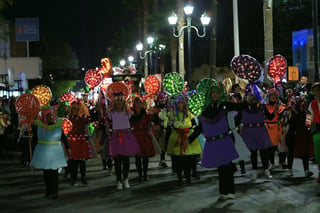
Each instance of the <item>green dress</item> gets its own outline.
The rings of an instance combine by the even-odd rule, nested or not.
[[[168,115],[174,122],[174,127],[169,138],[168,146],[167,151],[168,155],[176,155],[180,156],[185,155],[192,155],[201,154],[202,152],[201,146],[199,141],[197,137],[192,143],[188,145],[186,149],[184,150],[182,146],[182,142],[190,135],[193,133],[192,124],[191,120],[193,119],[191,114],[189,111],[187,117],[183,119],[183,113],[179,111],[178,115],[172,113]]]

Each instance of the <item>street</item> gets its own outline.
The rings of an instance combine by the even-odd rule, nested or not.
[[[19,168],[19,152],[9,151],[4,153],[0,161],[1,174],[0,179],[0,198],[1,212],[19,212],[46,213],[61,212],[98,213],[102,212],[111,213],[142,213],[146,212],[159,213],[195,213],[230,212],[309,212],[320,212],[320,197],[316,196],[320,189],[320,184],[316,184],[317,172],[316,164],[310,163],[310,169],[315,174],[310,178],[304,178],[301,159],[295,159],[293,172],[295,176],[291,178],[286,178],[286,171],[278,168],[272,173],[273,177],[271,181],[264,179],[263,173],[259,175],[259,179],[253,184],[250,179],[252,170],[249,162],[246,163],[247,176],[241,176],[239,170],[235,174],[236,200],[217,201],[219,197],[218,184],[218,175],[216,170],[199,168],[200,180],[195,180],[189,185],[178,186],[176,175],[172,174],[171,167],[162,169],[158,165],[159,156],[150,159],[150,181],[139,183],[133,157],[130,160],[131,164],[129,173],[131,188],[117,192],[115,175],[108,176],[106,170],[103,171],[100,157],[87,161],[87,174],[88,186],[82,186],[72,187],[69,180],[63,177],[63,171],[59,177],[59,197],[55,200],[43,198],[44,192],[44,185],[42,177],[42,171],[33,171],[29,168]]]

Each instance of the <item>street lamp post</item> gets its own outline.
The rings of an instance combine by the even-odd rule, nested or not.
[[[184,7],[184,11],[187,17],[186,19],[188,24],[182,27],[181,27],[177,34],[176,35],[176,31],[175,26],[178,20],[178,16],[174,13],[169,17],[168,18],[169,24],[172,25],[173,29],[173,36],[177,38],[181,36],[184,30],[187,29],[188,43],[188,63],[187,76],[187,80],[190,84],[191,74],[191,31],[193,28],[196,32],[197,36],[201,38],[205,37],[206,33],[206,27],[210,22],[211,18],[204,12],[200,18],[203,28],[203,34],[199,34],[199,31],[197,27],[192,25],[191,22],[192,19],[191,16],[194,7],[191,5],[187,5]]]
[[[144,59],[145,61],[144,72],[144,76],[147,77],[148,75],[149,69],[152,74],[154,73],[153,64],[153,59],[152,61],[153,54],[155,51],[153,48],[154,38],[151,36],[150,35],[147,39],[147,44],[148,44],[150,49],[142,53],[143,45],[140,41],[136,46],[136,48],[139,53],[139,55],[140,59]],[[149,64],[148,62],[148,58],[147,60],[146,56],[149,55]],[[150,67],[150,69],[147,68]],[[159,46],[160,48],[160,45]]]

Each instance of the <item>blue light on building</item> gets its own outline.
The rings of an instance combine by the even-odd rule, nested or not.
[[[297,31],[293,31],[292,34],[292,42],[293,62],[293,66],[298,66],[299,70],[299,75],[306,75],[306,74],[310,68],[308,62],[312,61],[313,56],[308,54],[310,54],[310,53],[308,45],[308,39],[312,38],[313,40],[313,30],[311,29],[302,29],[304,30]]]

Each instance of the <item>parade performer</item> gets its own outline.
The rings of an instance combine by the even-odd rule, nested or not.
[[[294,176],[292,169],[293,165],[294,157],[301,158],[305,174],[305,177],[309,177],[314,174],[309,170],[309,158],[314,157],[313,141],[312,136],[310,130],[306,124],[306,118],[308,113],[307,108],[308,106],[304,94],[295,98],[296,104],[289,109],[289,116],[288,114],[289,119],[288,123],[289,125],[289,129],[286,135],[286,142],[288,149],[288,172],[287,176],[290,177]]]
[[[311,122],[307,124],[311,127],[311,132],[313,136],[314,150],[315,157],[315,161],[318,165],[318,170],[319,172],[317,182],[320,183],[320,114],[319,110],[320,92],[320,82],[317,82],[312,85],[312,91],[314,95],[314,99],[309,105],[308,109],[310,112],[310,117],[309,119]]]
[[[144,102],[142,101],[140,97],[135,97],[133,100],[133,109],[132,107],[133,114],[130,119],[130,123],[132,128],[132,132],[136,139],[141,149],[141,153],[135,157],[135,163],[139,177],[140,183],[142,180],[147,181],[149,180],[148,174],[149,158],[155,156],[156,153],[154,145],[159,147],[158,149],[160,153],[160,148],[158,145],[157,140],[153,142],[153,138],[151,131],[151,122],[155,120],[158,117],[154,114],[147,114],[146,111]],[[142,175],[143,172],[143,177]]]
[[[168,141],[171,131],[167,115],[167,100],[168,102],[167,94],[164,92],[160,92],[157,97],[156,104],[154,108],[154,110],[158,111],[158,116],[160,119],[159,130],[156,138],[158,142],[161,149],[160,159],[159,166],[162,168],[167,168],[168,166],[166,162],[166,157],[165,159],[168,142]]]
[[[223,86],[214,81],[212,82],[206,93],[206,101],[203,107],[203,110],[201,114],[198,118],[200,126],[195,129],[195,133],[189,136],[185,142],[185,146],[188,146],[202,131],[206,139],[206,143],[205,143],[202,157],[201,166],[207,168],[212,168],[217,167],[219,176],[219,188],[220,196],[218,200],[221,201],[228,199],[235,199],[234,173],[235,167],[232,161],[239,157],[239,156],[235,148],[233,138],[230,136],[231,132],[228,125],[227,116],[227,111],[236,111],[242,108],[242,104],[226,102],[226,95]]]
[[[272,117],[265,107],[265,105],[260,103],[261,97],[259,88],[251,84],[247,84],[245,92],[245,103],[247,103],[246,108],[241,111],[241,123],[240,125],[241,129],[240,134],[242,138],[251,152],[251,163],[253,171],[251,179],[254,181],[257,179],[258,175],[257,171],[258,167],[257,153],[259,150],[260,154],[261,160],[265,175],[269,179],[272,177],[268,168],[267,148],[272,147],[272,143],[269,136],[264,123],[265,116]]]
[[[103,170],[107,170],[107,174],[110,175],[112,174],[113,164],[113,160],[111,156],[109,154],[109,137],[107,134],[108,121],[107,116],[108,118],[107,111],[107,102],[105,94],[103,90],[101,90],[100,89],[98,102],[96,104],[95,109],[97,117],[96,123],[96,127],[93,134],[95,139],[95,146],[100,153],[101,153],[101,157],[102,165]]]
[[[187,100],[185,95],[179,95],[175,100],[174,104],[175,108],[169,115],[173,121],[173,127],[168,143],[167,153],[172,156],[173,163],[175,167],[177,173],[178,183],[180,186],[183,182],[182,177],[182,171],[186,179],[186,183],[191,183],[191,170],[193,166],[194,156],[202,152],[201,146],[198,138],[195,138],[189,146],[185,147],[184,143],[188,136],[192,134],[196,125],[193,115],[189,112],[188,107]]]
[[[108,118],[111,123],[109,125],[111,132],[109,130],[108,134],[111,134],[110,140],[109,153],[114,159],[117,184],[117,189],[120,190],[124,187],[125,188],[130,188],[128,173],[129,175],[130,164],[129,160],[130,156],[135,156],[140,154],[141,152],[139,145],[131,131],[131,127],[129,119],[131,118],[132,112],[129,108],[126,101],[128,97],[129,93],[127,86],[121,82],[115,82],[108,86],[107,90],[109,91],[108,96],[111,101],[111,105],[108,114]]]
[[[37,127],[33,133],[33,142],[37,143],[34,152],[30,165],[34,168],[43,170],[43,175],[46,188],[45,198],[49,198],[56,199],[58,196],[58,169],[67,166],[67,159],[61,142],[62,140],[64,144],[70,155],[70,150],[68,144],[67,139],[63,132],[62,128],[63,120],[61,119],[57,119],[56,116],[51,108],[42,110],[40,119],[35,121],[35,124]]]
[[[280,120],[281,114],[284,110],[281,110],[281,105],[279,102],[279,96],[278,92],[276,88],[270,88],[268,92],[268,99],[266,104],[266,108],[270,114],[274,114],[272,118],[266,118],[265,120],[265,124],[270,138],[273,145],[272,147],[268,148],[268,159],[270,163],[269,170],[271,170],[275,168],[275,162],[274,158],[275,152],[276,151],[278,150],[278,146],[280,142],[282,131],[282,125]],[[284,163],[286,154],[283,152],[278,154],[282,164]]]
[[[77,177],[78,171],[78,167],[80,167],[81,181],[82,185],[87,185],[86,174],[86,161],[92,157],[89,146],[88,141],[88,134],[89,130],[88,127],[90,120],[89,112],[88,108],[83,101],[77,101],[73,102],[70,108],[69,118],[68,118],[71,122],[73,127],[68,136],[68,140],[71,151],[71,155],[69,157],[70,161],[71,183],[72,186],[78,186]]]

